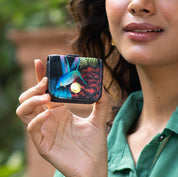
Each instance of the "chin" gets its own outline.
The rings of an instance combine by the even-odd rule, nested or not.
[[[128,48],[126,51],[125,49],[122,53],[122,51],[120,52],[127,62],[132,63],[130,64],[141,65],[151,65],[156,62],[157,58],[155,61],[155,57],[149,54],[152,52],[140,50],[136,49],[138,50],[130,50],[129,52]]]
[[[155,62],[152,61],[154,60],[144,55],[139,56],[141,55],[131,55],[125,54],[127,55],[122,55],[125,59],[126,61],[132,64],[139,65],[151,65]]]

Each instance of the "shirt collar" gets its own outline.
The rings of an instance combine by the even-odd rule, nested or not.
[[[178,134],[178,105],[175,111],[170,118],[167,124],[166,129],[168,129],[173,132],[177,134]]]
[[[125,131],[123,132],[127,133],[128,130],[136,119],[138,118],[142,110],[143,104],[143,96],[142,91],[139,91],[132,93],[128,98],[125,103],[122,107],[121,109],[116,116],[116,120],[118,116],[122,123],[123,122],[124,129]],[[167,129],[177,134],[178,134],[178,105],[175,111],[174,111],[169,120],[167,124],[165,129]]]
[[[142,93],[143,92],[139,91],[130,95],[116,116],[113,125],[110,132],[108,136],[108,150],[109,148],[108,155],[108,167],[111,171],[118,170],[127,169],[131,169],[135,168],[131,153],[127,143],[126,134],[128,130],[136,119],[138,118],[141,112],[143,103],[143,98]]]
[[[143,96],[141,91],[137,91],[137,92],[132,93],[128,98],[125,103],[122,107],[121,109],[116,116],[116,119],[118,115],[118,118],[122,123],[125,134],[126,134],[129,129],[135,120],[138,119],[138,118],[141,113],[143,105]]]
[[[110,132],[108,136],[108,167],[111,171],[118,170],[127,169],[131,169],[135,168],[135,166],[127,143],[126,134],[133,123],[139,116],[142,110],[143,104],[143,96],[141,91],[139,91],[131,94],[125,102],[124,104],[116,116],[113,125]],[[178,105],[177,108],[170,118],[164,131],[168,130],[177,134],[178,134]]]

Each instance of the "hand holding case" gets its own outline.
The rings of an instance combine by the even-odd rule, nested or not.
[[[102,92],[103,67],[103,64],[101,59],[94,58],[88,57],[80,57],[76,55],[49,55],[47,61],[47,66],[48,88],[48,92],[50,93],[51,97],[51,101],[57,102],[72,103],[83,103],[90,104],[95,102],[100,99]]]

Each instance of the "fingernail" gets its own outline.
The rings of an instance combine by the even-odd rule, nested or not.
[[[41,83],[45,83],[47,79],[47,77],[43,77],[41,81]]]
[[[48,96],[47,94],[43,95],[41,97],[42,100],[46,100]]]
[[[37,59],[34,60],[34,65],[36,65]]]
[[[36,64],[36,62],[40,59],[34,59],[34,64]]]

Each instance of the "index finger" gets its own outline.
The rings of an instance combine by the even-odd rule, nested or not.
[[[35,66],[35,70],[36,74],[37,82],[40,82],[45,75],[46,75],[46,71],[44,63],[39,59],[35,59],[34,62]]]

